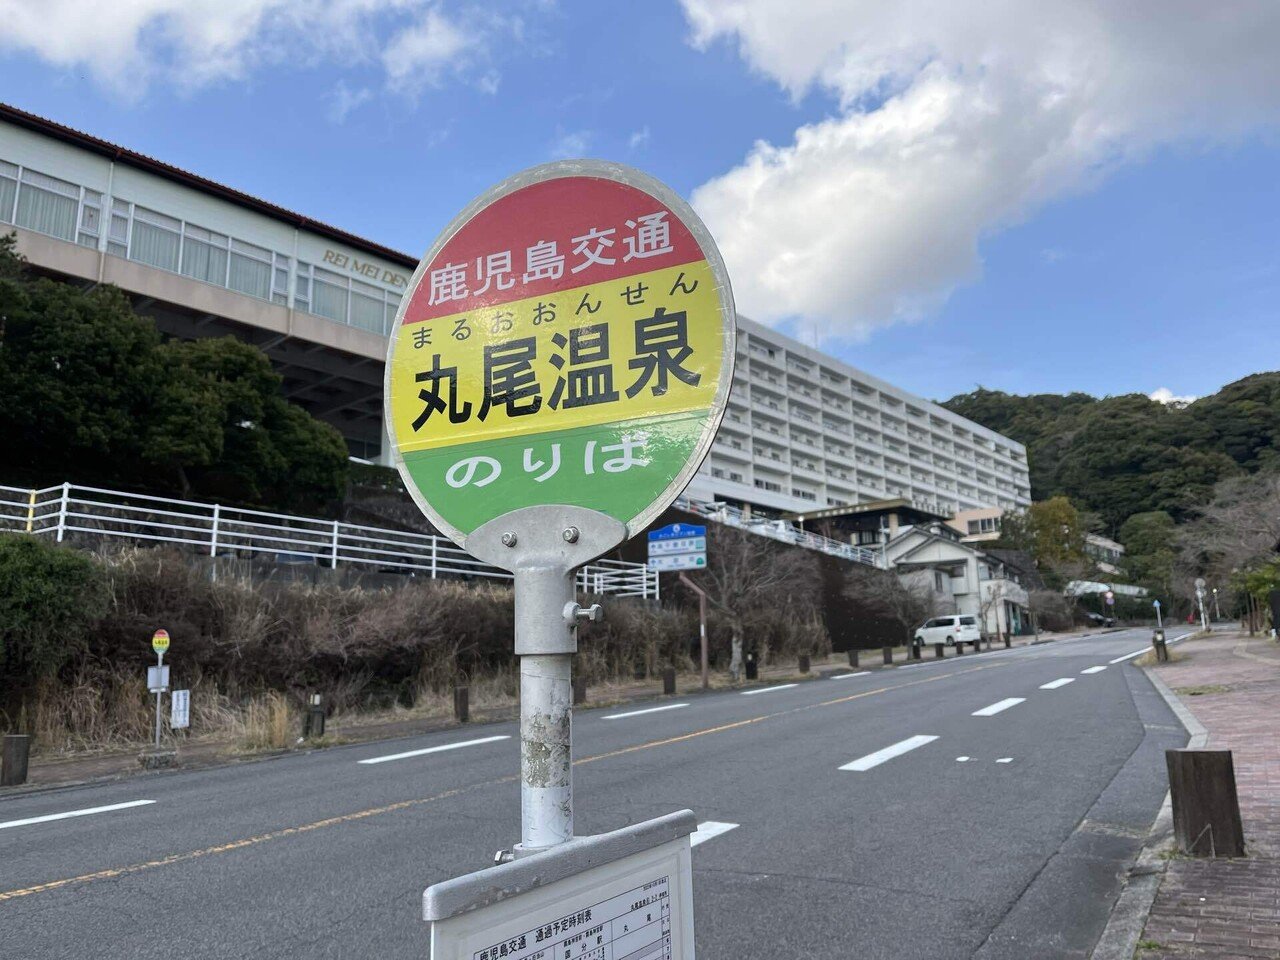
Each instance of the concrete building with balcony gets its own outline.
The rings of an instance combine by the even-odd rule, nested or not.
[[[149,157],[11,107],[0,105],[0,231],[15,231],[19,250],[39,272],[82,284],[115,284],[166,334],[184,338],[232,335],[262,348],[281,375],[287,397],[340,430],[352,455],[387,464],[390,455],[382,421],[383,370],[389,330],[418,259]],[[895,499],[944,517],[976,507],[1017,508],[1030,502],[1024,446],[780,333],[741,317],[735,379],[719,438],[685,494],[691,499],[729,504],[774,517]]]
[[[702,470],[689,487],[691,498],[745,504],[782,514],[809,515],[821,509],[900,499],[931,514],[947,516],[978,507],[1019,508],[1031,503],[1026,449],[1018,443],[783,334],[740,316],[735,381],[719,436]]]

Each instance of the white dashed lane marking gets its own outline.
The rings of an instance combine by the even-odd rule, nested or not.
[[[438,746],[361,760],[356,762],[364,765],[377,764],[463,748],[511,739],[508,734],[488,737],[451,743]]]
[[[921,747],[938,739],[935,735],[916,735],[875,752],[864,756],[840,767],[841,771],[850,771],[861,772],[869,770],[889,760]]]
[[[690,837],[691,846],[696,846],[700,844],[738,828],[739,824],[713,821],[707,821],[699,824],[697,829]]]
[[[794,682],[789,684],[785,684],[754,689],[753,690],[741,691],[741,695],[752,695],[797,687]]]
[[[1025,698],[1007,698],[1002,700],[974,712],[972,716],[988,717],[993,716],[1021,703],[1025,702]]]
[[[1082,674],[1095,674],[1103,671],[1107,669],[1106,665],[1100,665],[1087,668],[1081,671]]]
[[[0,822],[0,829],[6,829],[103,813],[153,804],[157,801],[144,799],[102,806],[87,808],[40,816],[4,822]]]
[[[602,719],[609,720],[621,719],[677,709],[683,708],[689,706],[688,702],[672,704],[604,716]]]
[[[1071,683],[1074,682],[1074,678],[1060,678],[1040,686],[1040,689],[1045,689],[1047,690],[1056,689]]]

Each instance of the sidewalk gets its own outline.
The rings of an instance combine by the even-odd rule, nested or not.
[[[197,769],[258,760],[333,745],[398,739],[460,726],[452,717],[438,714],[394,717],[371,715],[330,718],[324,744],[301,743],[291,748],[248,752],[232,741],[208,739],[191,739],[180,745],[177,769]],[[146,775],[137,761],[143,744],[96,753],[73,755],[33,755],[26,786],[0,789],[0,798],[16,793],[89,781]],[[711,672],[711,691],[751,687],[760,684],[820,679],[825,674],[849,672],[850,667],[845,653],[834,653],[827,657],[813,659],[809,674],[800,674],[795,659],[772,663],[760,669],[758,681],[734,685],[724,672]],[[588,687],[587,701],[577,709],[601,708],[660,697],[663,689],[660,677],[634,681],[619,681]],[[484,707],[472,706],[471,724],[511,721],[518,717],[518,704],[512,703]],[[884,663],[881,648],[860,651],[858,670],[872,671],[892,668]],[[677,697],[701,694],[699,674],[694,671],[677,675]],[[1062,634],[1042,633],[1041,642],[1088,635],[1095,627]],[[905,646],[892,649],[893,667],[904,665],[910,658]],[[1014,637],[1013,647],[1028,646],[1033,637]],[[925,649],[925,662],[934,659],[933,649]],[[948,660],[956,656],[955,650],[946,650]],[[991,649],[1004,649],[997,641]],[[960,659],[967,659],[973,655],[967,651]]]
[[[1184,642],[1176,648],[1183,659],[1154,669],[1208,731],[1208,748],[1232,750],[1248,857],[1237,859],[1208,859],[1173,857],[1169,863],[1135,956],[1147,960],[1194,958],[1237,960],[1280,957],[1280,730],[1280,646],[1266,639],[1232,634]]]

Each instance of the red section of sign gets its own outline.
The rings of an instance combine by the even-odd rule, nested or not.
[[[698,261],[706,258],[694,237],[665,204],[638,188],[610,180],[591,177],[566,177],[536,183],[499,199],[478,213],[448,241],[410,295],[404,323],[408,324]]]

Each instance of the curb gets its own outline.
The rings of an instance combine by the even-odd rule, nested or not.
[[[1167,792],[1142,849],[1131,868],[1102,935],[1090,956],[1090,960],[1132,960],[1168,864],[1163,855],[1173,837],[1171,795]],[[1188,748],[1199,749],[1205,747],[1209,733],[1165,683],[1150,668],[1140,668],[1189,734]]]

